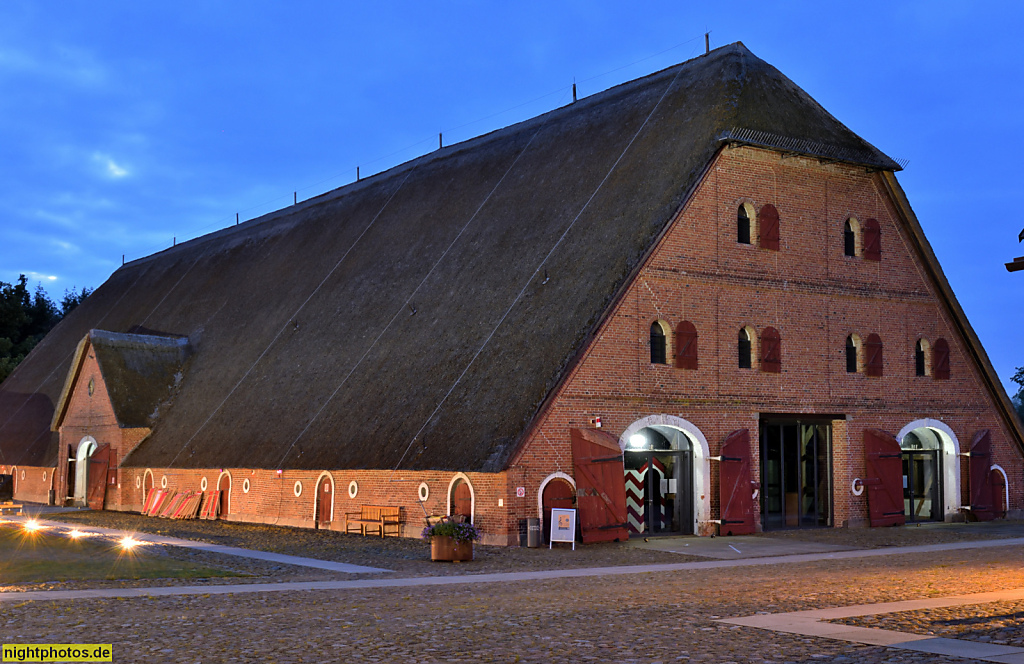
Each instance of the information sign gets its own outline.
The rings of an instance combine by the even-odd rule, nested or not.
[[[549,549],[551,549],[554,542],[568,542],[572,544],[574,551],[575,547],[576,517],[576,509],[571,509],[553,508],[551,512],[551,520]]]

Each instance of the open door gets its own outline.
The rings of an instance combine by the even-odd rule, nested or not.
[[[582,541],[588,543],[607,541],[626,541],[628,536],[623,456],[616,439],[605,432],[595,429],[574,429],[570,431],[577,496],[577,505]]]
[[[979,521],[988,521],[995,519],[994,501],[990,475],[991,463],[991,437],[989,429],[977,431],[971,443],[969,461],[970,495],[971,514]]]
[[[110,452],[109,444],[102,444],[88,459],[87,490],[87,504],[90,509],[103,510],[108,477],[107,473],[109,464]]]
[[[894,437],[880,430],[866,429],[864,433],[866,476],[862,483],[867,487],[867,496],[869,511],[869,520],[871,527],[905,525],[905,512],[903,490],[902,450]]]
[[[741,429],[731,432],[726,438],[721,449],[719,490],[721,508],[719,533],[725,535],[743,535],[755,532],[753,501],[753,491],[757,486],[751,479],[751,458],[749,429]]]

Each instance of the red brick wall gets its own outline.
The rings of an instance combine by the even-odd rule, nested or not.
[[[510,519],[536,515],[537,493],[544,478],[557,469],[572,475],[569,428],[590,426],[591,417],[600,416],[605,430],[618,437],[636,420],[655,414],[675,415],[698,426],[715,456],[728,432],[745,427],[751,430],[755,480],[759,478],[757,429],[760,413],[837,414],[844,418],[833,422],[834,524],[861,523],[866,516],[866,498],[851,495],[852,479],[864,476],[862,437],[865,427],[879,428],[895,434],[912,420],[937,419],[951,427],[965,452],[978,428],[992,430],[995,460],[1011,478],[1011,508],[1024,508],[1022,458],[998,415],[962,340],[912,251],[908,237],[876,177],[854,167],[799,158],[783,158],[768,151],[744,148],[723,151],[693,198],[650,258],[537,424],[508,472],[526,491],[526,498],[514,499]],[[683,319],[694,323],[699,335],[699,370],[691,371],[650,363],[649,328],[654,320],[665,320],[674,330]],[[769,202],[780,210],[780,251],[758,249],[754,227],[752,247],[736,243],[736,211],[746,201],[756,209]],[[753,369],[737,368],[737,332],[746,325],[760,333],[769,325],[781,331],[782,373],[759,372],[755,344]],[[845,338],[850,334],[879,334],[884,344],[884,375],[877,378],[845,372]],[[844,256],[843,224],[851,214],[861,222],[874,217],[881,225],[882,261]],[[945,337],[951,350],[951,378],[945,381],[915,376],[914,345],[922,335],[932,343]],[[716,464],[710,463],[711,517],[718,518]],[[966,485],[962,487],[963,503],[970,501]]]
[[[49,492],[53,485],[53,468],[28,466],[0,466],[0,473],[13,475],[14,487],[13,500],[20,502],[26,502],[48,504],[49,498]]]

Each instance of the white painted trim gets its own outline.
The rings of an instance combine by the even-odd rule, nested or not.
[[[18,470],[16,465],[11,467],[12,483],[12,496],[14,500],[18,500],[17,495],[17,489],[19,480],[17,470]]]
[[[208,481],[206,477],[202,475],[200,483],[200,490],[205,492],[207,489],[208,485]]]
[[[459,472],[454,475],[448,486],[446,497],[447,506],[446,507],[446,514],[451,515],[451,498],[452,490],[456,482],[461,479],[466,482],[469,487],[471,495],[471,508],[470,523],[474,523],[475,517],[475,491],[471,482],[466,474]]]
[[[572,487],[575,492],[576,486],[574,479],[564,472],[558,471],[547,476],[541,483],[537,494],[538,506],[538,518],[543,519],[543,493],[546,486],[554,479],[561,479],[567,481]]]
[[[145,492],[146,484],[146,474],[151,478],[151,484],[152,488],[156,489],[156,482],[154,474],[152,469],[147,468],[143,474],[142,479],[142,484],[140,488],[143,494],[143,503],[146,498]]]
[[[293,492],[296,497],[301,497],[303,490],[303,486],[301,481],[296,480],[293,486]]]
[[[330,513],[328,521],[333,522],[334,520],[333,515],[335,503],[335,484],[333,476],[329,471],[323,471],[318,477],[316,481],[315,486],[313,505],[313,518],[316,519],[317,503],[319,499],[319,488],[322,479],[326,476],[330,481],[331,490]]]
[[[417,491],[417,496],[420,503],[426,502],[429,498],[430,491],[429,490],[429,485],[424,481],[419,484]]]
[[[226,503],[227,507],[224,513],[227,514],[231,514],[231,492],[233,484],[233,479],[229,471],[224,470],[218,476],[216,487],[218,491],[220,490],[221,480],[226,475],[228,479],[227,499]]]
[[[168,485],[168,479],[166,475],[164,473],[161,478],[160,484],[162,489],[166,489]]]
[[[75,505],[85,505],[87,501],[88,473],[89,464],[88,459],[98,448],[98,442],[91,436],[87,435],[80,440],[75,451],[75,492],[73,497]]]
[[[693,531],[696,535],[701,532],[701,524],[707,524],[711,519],[710,451],[707,439],[697,426],[687,420],[677,416],[662,414],[657,414],[640,419],[630,424],[619,438],[620,449],[625,451],[628,438],[642,429],[653,425],[668,426],[684,432],[693,443],[693,493],[692,500],[694,515]]]
[[[249,478],[244,478],[243,480],[242,489],[244,494],[248,494],[250,490],[251,486]]]
[[[1005,507],[1005,511],[1009,512],[1010,508],[1009,495],[1009,484],[1007,475],[1004,469],[999,465],[993,464],[990,468],[990,470],[997,470],[1003,476],[1005,497],[1004,501]]]
[[[958,439],[950,427],[939,420],[925,418],[910,422],[900,430],[896,437],[901,446],[905,436],[917,428],[928,428],[937,434],[942,446],[943,500],[944,520],[949,521],[958,513],[961,505],[961,493],[960,478],[961,474],[960,459],[960,447]]]
[[[348,495],[350,499],[354,499],[358,494],[358,484],[356,480],[351,480],[348,486]]]

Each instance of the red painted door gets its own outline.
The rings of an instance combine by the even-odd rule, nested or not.
[[[995,518],[994,504],[992,486],[990,480],[991,458],[991,438],[990,431],[986,429],[977,432],[971,444],[969,460],[969,469],[971,505],[971,513],[979,521],[988,521]]]
[[[469,485],[460,479],[452,489],[451,504],[451,516],[463,516],[466,523],[471,522],[472,518],[472,494]]]
[[[607,541],[626,541],[628,536],[623,456],[617,441],[613,436],[596,429],[571,429],[571,443],[577,492],[578,519],[581,529],[581,538],[584,543]]]
[[[103,444],[88,458],[87,488],[87,503],[89,508],[95,510],[102,510],[104,506],[105,495],[107,484],[107,474],[110,450],[109,444]]]
[[[863,481],[867,489],[867,496],[869,511],[869,522],[872,527],[900,525],[905,525],[905,512],[903,490],[902,452],[899,444],[893,436],[879,430],[867,429],[864,432],[864,442],[866,469],[866,476]]]
[[[317,492],[317,510],[316,521],[319,527],[324,528],[328,527],[332,519],[332,491],[330,478],[324,476],[320,482]]]
[[[996,518],[1005,518],[1007,501],[1006,498],[1006,482],[1002,474],[999,470],[993,468],[990,472],[990,483],[992,491],[993,507],[993,513]]]
[[[720,491],[721,517],[720,533],[726,535],[741,535],[755,532],[753,501],[753,491],[756,486],[751,478],[751,462],[750,439],[748,429],[739,429],[728,435],[721,448],[720,477],[719,487]]]
[[[551,512],[552,508],[571,509],[575,508],[575,491],[569,483],[560,479],[554,479],[546,485],[542,494],[542,506],[543,512],[542,535],[546,543],[550,535]]]

